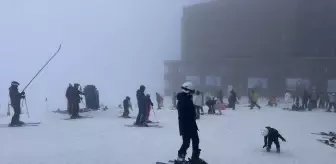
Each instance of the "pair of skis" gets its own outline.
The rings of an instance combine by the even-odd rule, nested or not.
[[[42,123],[38,122],[31,122],[29,123],[25,123],[21,125],[14,126],[10,126],[10,124],[0,124],[0,127],[3,128],[8,127],[12,128],[19,127],[27,127],[34,126],[38,126]]]
[[[331,147],[336,148],[336,134],[335,132],[331,132],[327,133],[325,132],[322,132],[318,133],[312,133],[310,134],[320,135],[324,137],[321,137],[325,139],[317,139],[317,141],[327,145]]]

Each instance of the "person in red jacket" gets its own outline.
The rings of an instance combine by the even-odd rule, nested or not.
[[[146,97],[146,123],[148,123],[153,122],[149,120],[150,112],[150,111],[153,106],[153,102],[152,102],[149,94],[147,94]]]

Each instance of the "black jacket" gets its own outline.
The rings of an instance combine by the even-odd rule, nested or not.
[[[71,92],[73,88],[72,86],[69,86],[66,91],[66,94],[65,95],[68,100],[71,98]]]
[[[231,94],[229,98],[229,101],[235,103],[237,100],[237,96],[235,91],[231,91]]]
[[[270,140],[274,140],[279,138],[284,141],[285,141],[285,137],[284,139],[279,133],[278,130],[275,129],[270,127],[266,127],[268,130],[269,131],[267,136],[264,137],[264,143],[266,146],[268,142],[273,142],[271,141],[267,141]]]
[[[70,95],[69,100],[74,102],[75,103],[80,103],[81,99],[80,95],[84,95],[83,93],[76,88],[74,87],[70,87],[72,88],[68,91],[70,92],[69,95]]]
[[[24,98],[24,95],[20,93],[19,92],[17,87],[15,86],[11,86],[9,89],[9,94],[12,107],[13,106],[20,106],[21,99]]]
[[[128,99],[124,99],[123,102],[123,106],[124,110],[129,110],[130,106],[129,100]]]
[[[189,93],[179,92],[177,96],[178,104],[177,102],[178,117],[179,125],[180,135],[191,135],[197,131],[198,129],[196,121],[196,112],[192,99],[192,95],[188,94]]]
[[[141,110],[145,111],[146,107],[146,103],[147,99],[143,91],[139,90],[137,90],[136,94],[138,107],[140,112],[140,110]]]

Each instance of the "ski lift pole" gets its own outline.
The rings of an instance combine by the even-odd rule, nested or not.
[[[51,57],[45,64],[36,74],[29,82],[24,88],[22,91],[23,93],[32,82],[40,73],[49,63],[58,53],[60,50],[62,46],[60,43],[58,50],[54,53],[53,57],[52,55]]]

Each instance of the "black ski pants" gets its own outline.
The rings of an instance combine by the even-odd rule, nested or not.
[[[72,116],[79,116],[79,103],[75,102],[70,103],[72,104],[71,107],[71,112]]]
[[[303,100],[302,105],[303,108],[306,109],[308,108],[308,100]]]
[[[199,119],[201,114],[200,112],[202,108],[201,106],[195,105],[193,106],[195,106],[196,114],[197,119]]]
[[[277,149],[280,149],[280,145],[279,142],[278,137],[269,137],[268,140],[267,149],[270,150],[273,143],[274,142],[276,146]]]
[[[16,104],[18,105],[12,105],[12,106],[14,110],[14,115],[12,117],[11,124],[15,124],[19,123],[20,119],[20,117],[21,109],[20,104]]]
[[[144,107],[139,107],[139,110],[135,124],[141,124],[145,123],[146,119],[146,108]]]
[[[259,108],[260,110],[261,107],[256,103],[258,102],[252,101],[251,102],[250,109],[253,109],[254,107],[255,106]]]
[[[125,116],[129,116],[129,112],[130,113],[128,108],[124,108],[124,112],[123,114],[124,118]]]
[[[195,152],[199,151],[199,138],[197,130],[194,131],[194,132],[183,134],[182,137],[183,142],[181,146],[181,147],[178,152],[179,156],[185,156],[187,153],[187,149],[188,149],[190,145],[190,141],[192,140],[192,146],[193,152]]]

